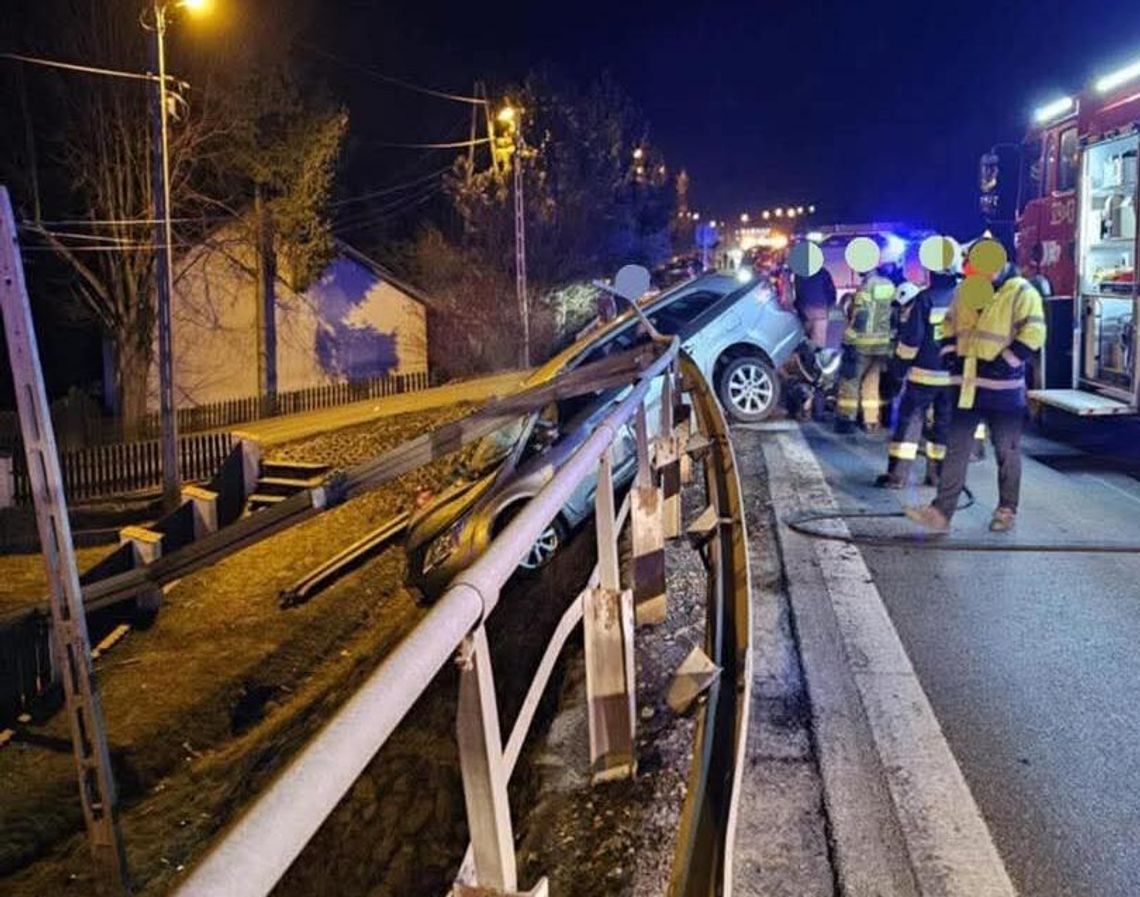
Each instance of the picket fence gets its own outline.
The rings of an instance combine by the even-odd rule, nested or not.
[[[188,434],[228,428],[240,424],[266,418],[333,407],[354,402],[422,390],[432,385],[427,371],[390,375],[358,381],[331,383],[278,393],[276,397],[248,396],[177,409],[179,434]],[[58,444],[65,450],[124,443],[128,440],[122,419],[99,415],[93,402],[85,407],[69,409],[64,401],[53,405],[53,418]],[[16,452],[20,445],[19,420],[15,412],[0,412],[0,449]],[[157,440],[161,434],[161,421],[158,413],[150,413],[137,425],[130,441]]]
[[[66,496],[69,502],[152,492],[162,487],[161,445],[158,439],[98,446],[61,452],[60,459]],[[179,442],[182,479],[187,482],[209,480],[226,459],[237,439],[231,433],[215,432],[181,436]],[[17,504],[28,505],[33,502],[24,454],[13,455],[14,496]]]

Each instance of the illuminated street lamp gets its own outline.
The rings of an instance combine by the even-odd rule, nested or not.
[[[762,218],[765,220],[769,220],[771,216],[771,214],[769,210],[764,210],[762,213]]]
[[[524,368],[530,368],[530,344],[529,305],[527,297],[527,283],[522,159],[525,147],[520,125],[521,110],[507,102],[497,113],[496,120],[502,127],[502,135],[495,140],[501,152],[510,154],[513,160],[514,200],[516,257],[515,261],[516,285],[516,294],[523,334],[522,349],[522,363]]]
[[[749,214],[745,212],[740,215],[740,220],[742,224],[748,224],[750,220]]]
[[[165,53],[165,35],[167,24],[168,6],[158,0],[154,0],[152,29],[155,37],[153,47],[153,64],[158,76],[151,106],[152,141],[152,195],[155,225],[156,261],[155,267],[160,409],[164,506],[170,511],[180,503],[181,479],[179,462],[177,416],[174,409],[171,303],[173,289],[168,117],[169,113]],[[173,5],[198,16],[207,13],[212,5],[212,0],[178,0]]]
[[[782,218],[784,214],[784,211],[782,207],[775,208],[775,216],[778,218]]]
[[[805,211],[803,206],[798,206],[795,211],[796,211],[796,214],[801,216],[803,215]]]
[[[813,205],[809,205],[808,207],[808,211],[810,214],[814,214],[817,208]]]

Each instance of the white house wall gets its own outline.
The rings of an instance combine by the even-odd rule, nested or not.
[[[400,373],[422,372],[427,369],[426,313],[422,304],[379,276],[372,268],[352,257],[339,256],[302,295],[278,281],[276,299],[278,390],[289,391],[332,382]],[[179,262],[172,311],[176,403],[180,408],[257,394],[256,282],[254,254],[245,242],[237,239],[194,250]],[[157,365],[151,365],[150,379],[151,408],[157,408]]]

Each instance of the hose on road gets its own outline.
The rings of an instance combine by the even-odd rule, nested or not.
[[[1002,536],[986,540],[953,538],[940,534],[922,533],[893,535],[889,534],[845,533],[827,532],[810,525],[821,521],[872,519],[905,518],[905,511],[871,511],[864,509],[810,510],[784,517],[783,523],[800,535],[821,540],[879,548],[901,548],[932,551],[967,552],[1060,553],[1140,554],[1140,543],[1075,541],[1057,542],[1013,542]],[[974,495],[965,489],[967,499],[957,510],[962,510],[975,504]]]

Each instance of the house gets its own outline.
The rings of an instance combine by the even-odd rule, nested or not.
[[[333,259],[302,291],[295,290],[280,276],[275,281],[276,380],[278,393],[331,383],[428,371],[426,301],[422,294],[353,248],[338,242]],[[233,224],[177,259],[172,304],[172,331],[176,406],[189,407],[259,394],[259,350],[262,340],[259,312],[256,249],[243,228]],[[150,406],[158,408],[157,364],[150,371]]]

